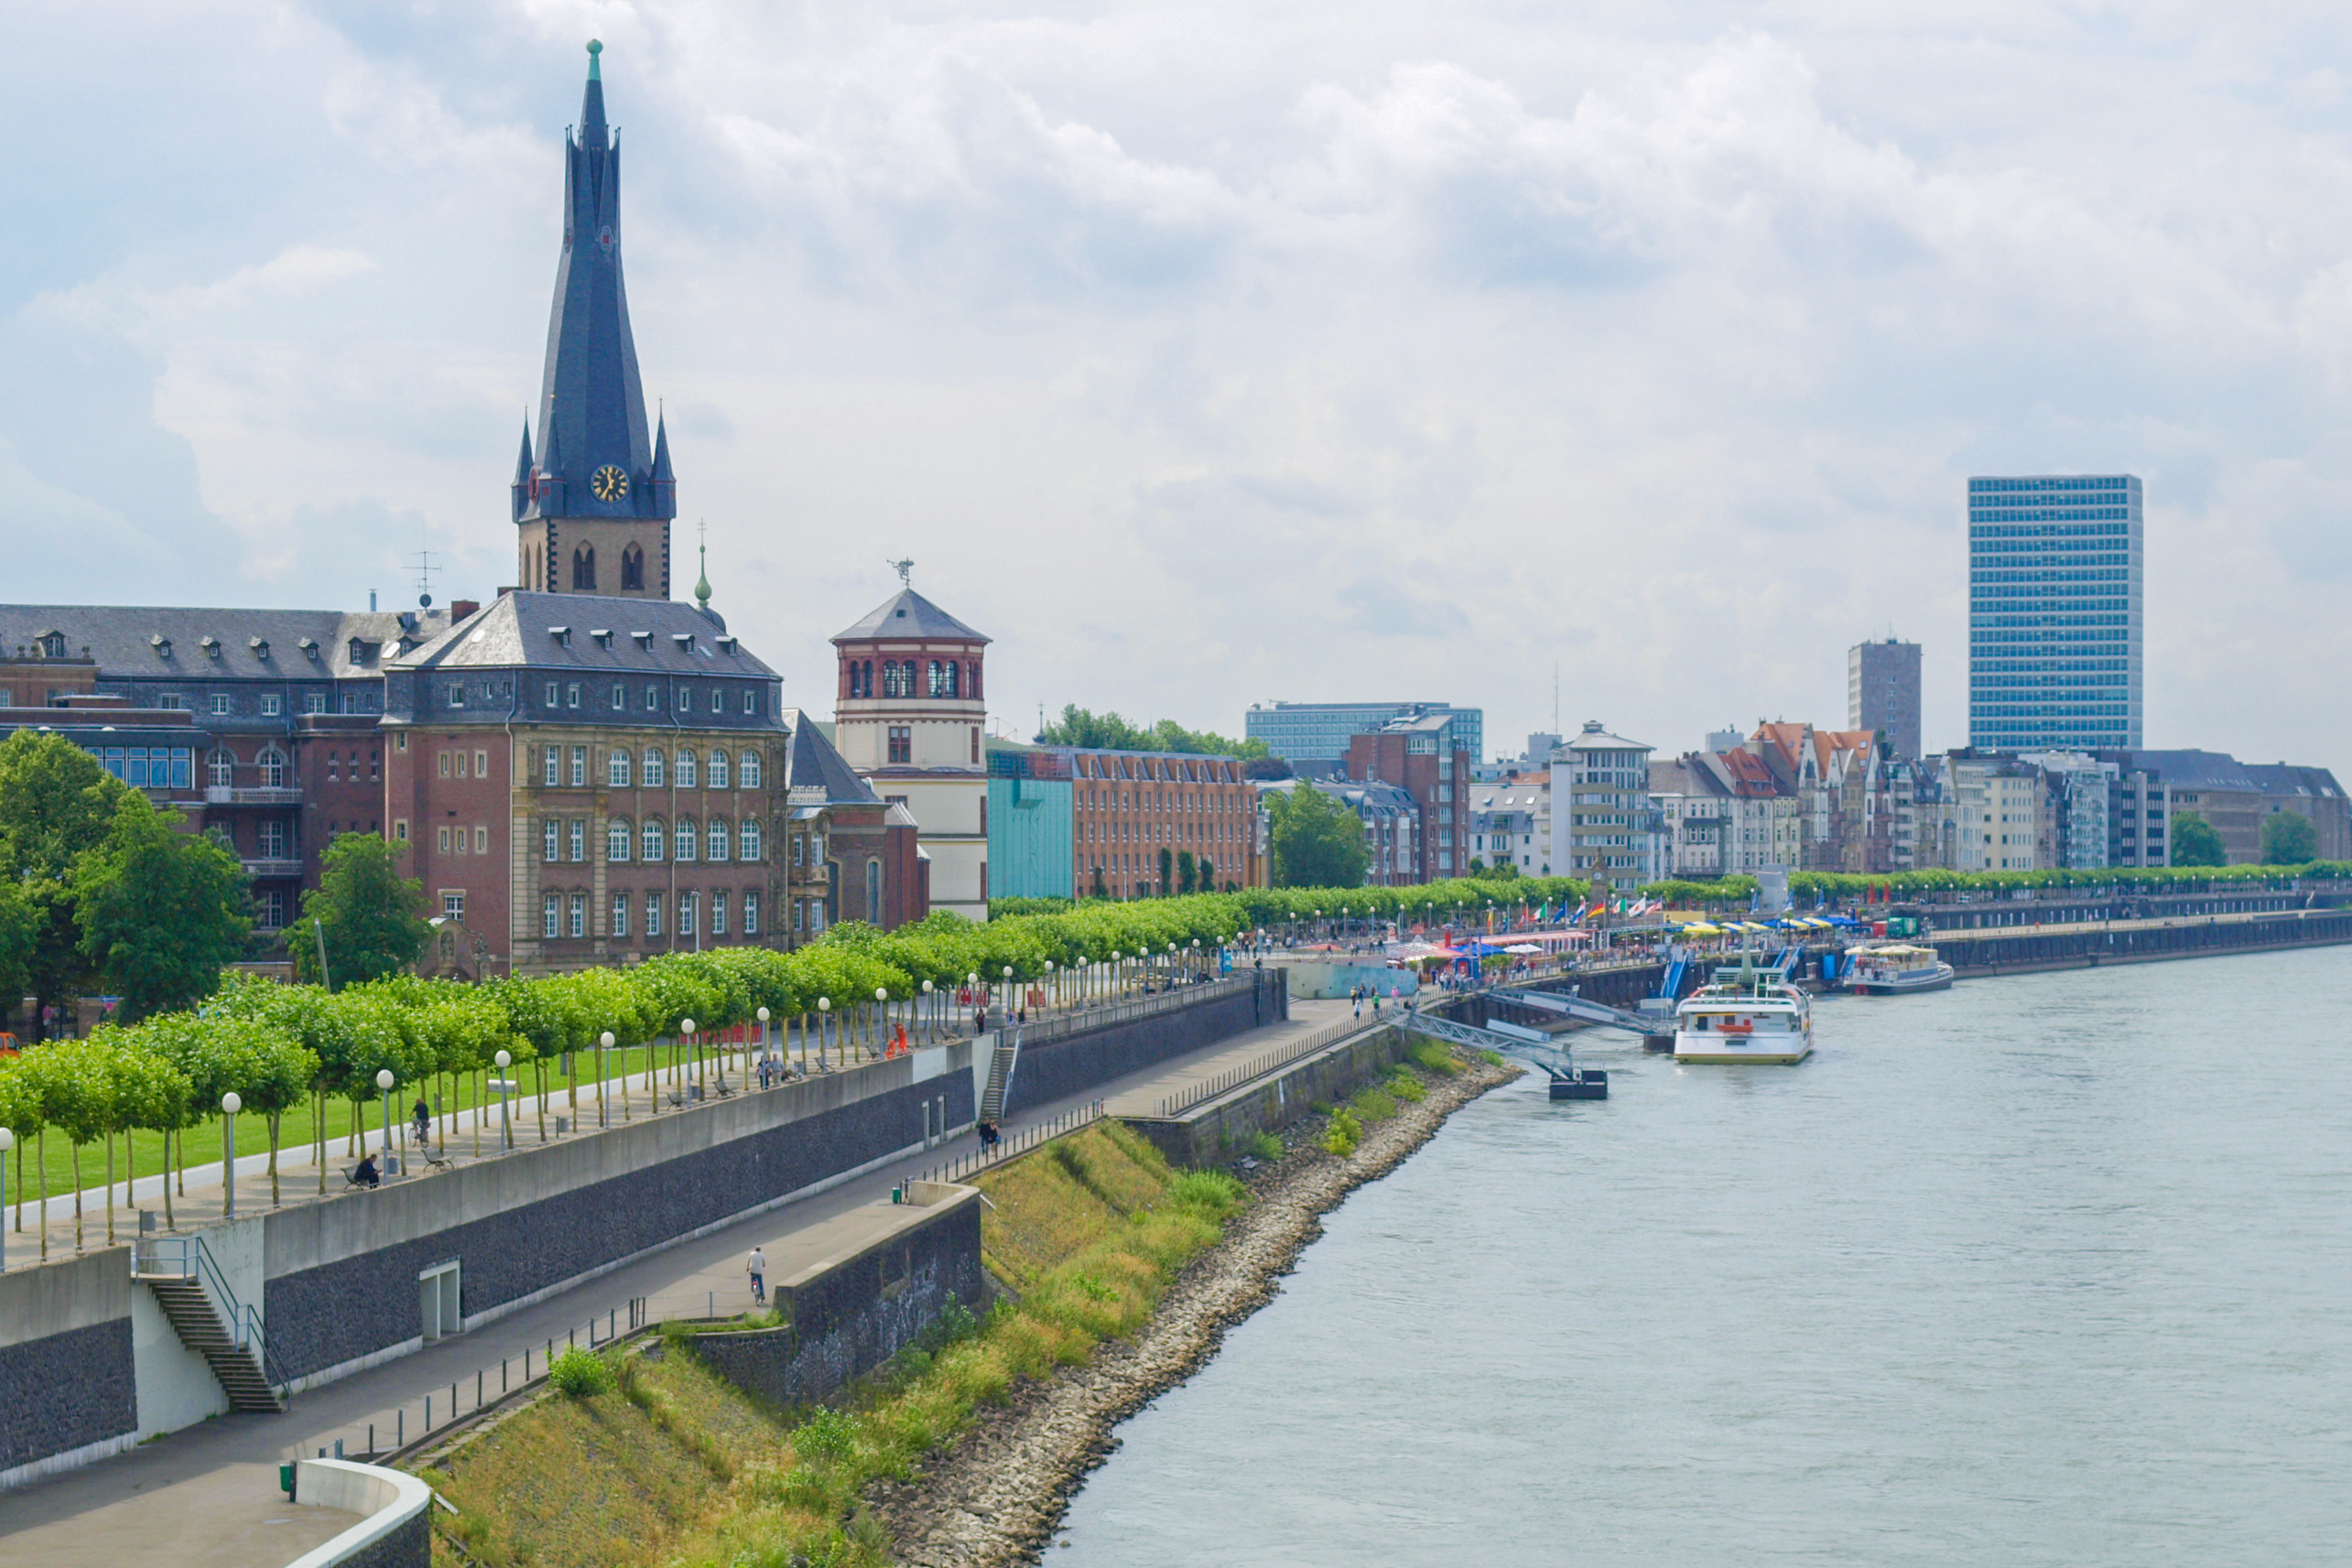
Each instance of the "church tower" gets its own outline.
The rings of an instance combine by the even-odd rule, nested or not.
[[[518,587],[532,591],[669,598],[671,589],[670,523],[676,515],[675,485],[664,427],[650,438],[623,280],[619,149],[606,122],[600,70],[601,43],[593,39],[578,138],[567,134],[564,233],[547,340],[541,398],[536,414],[537,458],[530,424],[526,424],[513,491],[513,517],[518,528]]]

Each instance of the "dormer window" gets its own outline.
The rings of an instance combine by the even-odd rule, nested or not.
[[[649,631],[632,632],[632,638],[643,648],[650,652],[652,647],[654,633]]]
[[[218,659],[222,653],[222,643],[217,637],[208,635],[201,640],[200,645],[209,658]]]
[[[570,629],[567,626],[552,626],[547,629],[549,634],[558,645],[569,646]]]
[[[356,665],[363,664],[367,656],[368,644],[362,639],[354,637],[349,640],[347,646],[347,657],[350,664]]]
[[[601,647],[608,650],[612,646],[613,633],[610,629],[591,629],[590,635]]]
[[[316,640],[306,636],[298,641],[298,646],[307,659],[315,662],[319,659],[320,645]]]
[[[732,656],[736,654],[738,639],[732,634],[719,636],[716,641],[721,649]]]
[[[691,654],[695,651],[695,634],[691,633],[672,633],[672,640],[682,653]]]
[[[65,656],[67,648],[67,640],[62,633],[53,631],[41,634],[38,641],[44,656],[51,658],[61,658]]]
[[[249,639],[249,647],[257,659],[266,661],[270,656],[270,644],[266,639],[256,636]]]
[[[168,660],[172,655],[172,643],[170,639],[158,633],[151,636],[151,644],[158,658]]]

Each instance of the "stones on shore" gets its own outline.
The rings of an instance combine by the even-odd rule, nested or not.
[[[1019,1388],[1005,1405],[983,1409],[919,1481],[870,1490],[867,1501],[894,1543],[894,1559],[910,1568],[998,1568],[1035,1561],[1051,1545],[1076,1485],[1115,1450],[1117,1423],[1206,1363],[1229,1328],[1270,1301],[1302,1250],[1322,1232],[1319,1218],[1355,1187],[1389,1173],[1430,1138],[1453,1111],[1520,1071],[1473,1059],[1455,1076],[1432,1084],[1427,1098],[1371,1126],[1355,1153],[1340,1158],[1302,1144],[1278,1164],[1245,1173],[1254,1201],[1232,1218],[1223,1239],[1184,1269],[1146,1325],[1131,1341],[1105,1343],[1089,1364]]]

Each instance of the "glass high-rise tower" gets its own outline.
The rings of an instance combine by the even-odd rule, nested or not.
[[[1970,579],[1970,745],[1980,750],[2010,752],[2059,748],[2139,748],[2142,743],[2143,530],[2141,481],[2130,475],[1976,477],[1968,481]]]

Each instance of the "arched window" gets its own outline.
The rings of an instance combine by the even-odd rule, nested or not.
[[[659,862],[665,859],[664,826],[659,818],[646,819],[639,827],[639,860],[647,862]]]
[[[681,749],[675,758],[675,777],[676,786],[681,789],[692,789],[697,787],[698,764],[698,753],[690,749]]]
[[[208,755],[208,778],[211,784],[216,787],[227,787],[233,783],[234,760],[233,753],[225,748],[216,748]]]
[[[918,673],[916,662],[909,658],[901,665],[903,695],[911,698],[916,697],[919,692],[917,682]]]
[[[607,860],[615,862],[626,862],[631,859],[632,831],[629,822],[624,818],[615,816],[608,821]]]
[[[738,771],[739,787],[746,790],[762,788],[762,760],[759,752],[747,750],[740,755]]]
[[[630,784],[632,771],[632,755],[624,749],[616,748],[610,752],[608,759],[608,786],[613,788],[627,788]]]
[[[644,752],[641,762],[641,780],[644,787],[653,789],[664,788],[666,767],[665,753],[658,748],[648,748]]]
[[[708,772],[708,787],[713,790],[724,790],[730,788],[730,756],[724,750],[714,749],[710,758]]]
[[[949,698],[958,698],[960,694],[959,664],[951,660],[945,665],[946,687],[944,695]]]
[[[724,862],[730,859],[732,845],[731,826],[724,818],[714,817],[709,819],[705,835],[706,860],[715,862]]]
[[[894,661],[885,661],[883,667],[883,697],[891,698],[904,697],[909,694],[905,691],[900,665]]]
[[[883,924],[882,867],[880,860],[869,859],[865,867],[866,900],[864,918],[877,925]]]
[[[623,590],[642,590],[645,587],[645,562],[644,552],[638,545],[632,543],[625,547],[622,559],[622,587]]]
[[[693,817],[681,817],[676,820],[672,840],[673,860],[681,862],[696,860],[698,850],[698,825]]]
[[[738,860],[748,862],[759,861],[763,853],[762,832],[758,820],[747,818],[740,824]]]
[[[939,660],[932,659],[927,662],[927,695],[934,699],[945,696],[945,681],[943,666]]]
[[[966,694],[969,698],[976,700],[981,698],[983,695],[981,688],[981,665],[978,660],[970,662],[966,685]]]
[[[574,591],[593,592],[597,589],[595,554],[593,546],[583,546],[576,549],[572,560],[572,588]]]
[[[265,787],[275,788],[284,787],[287,774],[287,757],[274,744],[265,748],[256,760],[261,785]]]

